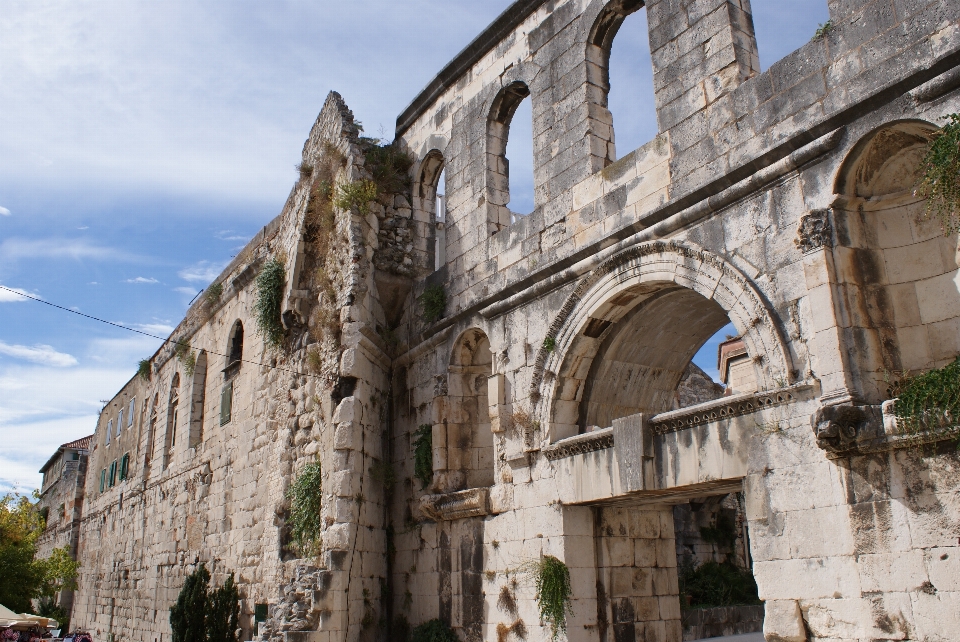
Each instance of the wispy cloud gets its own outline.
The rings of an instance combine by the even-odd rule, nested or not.
[[[154,278],[148,278],[140,276],[132,279],[126,279],[124,283],[143,284],[155,284],[160,282]]]
[[[142,262],[143,258],[122,250],[94,243],[81,239],[34,239],[10,238],[0,243],[0,261],[6,261],[10,262],[25,259],[39,259],[43,258],[106,261]]]
[[[71,355],[59,352],[51,346],[39,344],[32,347],[6,343],[0,340],[0,354],[42,365],[62,368],[78,365],[78,361]]]
[[[8,289],[0,289],[0,303],[15,302],[21,302],[29,300],[24,296],[31,296],[39,298],[39,295],[17,288],[10,288]]]
[[[11,215],[11,211],[7,208],[0,206],[0,216],[9,216]]]
[[[186,281],[193,283],[210,283],[219,276],[228,263],[226,262],[220,262],[200,261],[194,265],[184,269],[179,272],[179,276]]]
[[[219,240],[228,241],[246,241],[250,239],[250,237],[236,234],[231,230],[224,230],[217,233],[216,236]]]
[[[193,297],[199,294],[199,290],[194,287],[177,287],[173,290],[187,296]]]

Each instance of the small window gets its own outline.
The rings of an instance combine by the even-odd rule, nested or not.
[[[103,493],[105,489],[106,485],[106,469],[102,469],[101,471],[100,480],[100,493]]]
[[[123,422],[123,409],[121,408],[119,412],[118,417],[116,429],[116,436],[119,437],[121,433]]]
[[[243,354],[243,346],[244,332],[242,324],[238,319],[234,325],[231,332],[229,343],[227,366],[228,368],[235,365],[239,365],[242,360]]]
[[[128,476],[129,460],[129,453],[124,454],[120,461],[120,481],[126,480]]]
[[[131,399],[129,406],[128,428],[132,426],[134,421],[135,403],[135,399]]]
[[[80,453],[78,452],[73,452],[71,455],[71,460],[74,461],[78,461],[80,458]]]
[[[255,604],[255,622],[265,622],[268,617],[268,604]]]
[[[106,438],[105,445],[109,446],[111,440],[113,429],[113,423],[111,419],[108,423],[106,434]]]
[[[232,411],[233,382],[229,382],[223,387],[221,398],[220,421],[221,426],[225,425],[231,421]]]
[[[111,487],[115,486],[116,483],[118,463],[115,459],[110,465],[109,472],[109,486]]]

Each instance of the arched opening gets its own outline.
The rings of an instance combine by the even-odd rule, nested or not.
[[[428,231],[433,234],[433,242],[429,247],[432,251],[433,255],[430,263],[435,271],[440,269],[446,262],[445,254],[446,238],[445,231],[447,206],[446,201],[446,171],[445,160],[442,153],[438,150],[432,150],[421,163],[420,178],[416,196],[419,200],[422,219],[428,222]]]
[[[207,353],[202,349],[197,357],[193,373],[189,426],[189,448],[195,448],[203,441],[203,429],[205,398],[205,388],[207,373]]]
[[[672,284],[653,283],[623,292],[609,303],[613,306],[630,308],[615,320],[595,317],[584,331],[584,335],[596,349],[592,356],[586,353],[578,368],[562,377],[564,388],[582,388],[576,423],[578,433],[611,426],[614,419],[641,413],[656,414],[687,405],[706,402],[722,396],[724,390],[715,381],[706,381],[706,374],[691,370],[693,358],[705,343],[730,322],[723,308],[717,303],[691,290]],[[581,382],[576,377],[584,372],[588,374]],[[589,370],[583,369],[589,360]]]
[[[852,322],[850,327],[841,329],[844,344],[855,347],[847,352],[855,382],[864,387],[856,392],[866,401],[876,403],[888,397],[891,377],[943,366],[960,354],[960,286],[958,282],[957,235],[944,236],[937,221],[924,219],[925,203],[914,195],[920,162],[937,127],[923,121],[902,121],[879,128],[859,142],[844,161],[835,183],[836,198],[833,211],[836,245],[833,249],[833,262],[846,294],[838,303]]]
[[[180,375],[177,371],[172,379],[168,405],[163,464],[163,468],[166,469],[172,460],[175,451],[176,441],[176,437],[179,415]]]
[[[598,102],[591,111],[591,134],[606,143],[605,165],[617,160],[617,149],[625,154],[654,139],[658,133],[656,107],[653,88],[653,71],[646,11],[642,0],[614,0],[605,7],[598,18],[588,40],[586,57],[589,61],[590,82],[598,88]]]
[[[443,465],[436,471],[435,480],[438,489],[444,492],[493,486],[494,480],[494,443],[491,429],[488,396],[488,380],[492,373],[492,356],[488,338],[481,330],[466,331],[455,343],[448,371],[447,392],[440,415],[439,434],[435,433],[434,444],[442,449],[440,461]]]
[[[236,368],[238,370],[242,362],[243,352],[244,330],[241,321],[237,319],[231,330],[228,342],[228,356],[226,366],[227,369]]]
[[[502,89],[493,103],[488,121],[487,142],[487,183],[488,233],[493,234],[510,225],[518,216],[530,213],[535,205],[533,196],[532,107],[529,102],[530,90],[523,82],[515,82]],[[511,155],[518,166],[511,172],[511,162],[508,158],[508,144]],[[526,103],[521,112],[520,107]]]

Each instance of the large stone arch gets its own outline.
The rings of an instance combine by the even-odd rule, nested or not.
[[[707,315],[706,325],[712,335],[722,314],[729,319],[742,337],[754,362],[758,384],[762,390],[787,386],[795,376],[787,347],[780,333],[773,313],[762,295],[746,276],[722,258],[690,243],[671,241],[639,245],[610,258],[584,278],[567,300],[549,328],[547,344],[539,351],[531,384],[531,398],[537,401],[537,413],[548,429],[550,441],[576,434],[582,415],[583,387],[593,368],[593,361],[619,323],[649,304],[648,316],[660,324],[647,325],[647,329],[664,328],[663,321],[676,324],[676,318],[655,320],[658,306],[674,315],[682,313],[685,306],[691,313]],[[670,387],[670,382],[655,382],[656,377],[677,366],[666,360],[630,384],[638,390],[651,386]],[[689,344],[681,357],[687,360],[708,337],[694,331],[688,335]],[[614,412],[598,413],[604,418],[616,418]],[[658,350],[654,342],[645,348]]]

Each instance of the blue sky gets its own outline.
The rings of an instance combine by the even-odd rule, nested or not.
[[[303,142],[329,90],[339,90],[369,134],[391,138],[396,116],[444,64],[511,3],[507,0],[232,1],[5,0],[0,19],[0,283],[77,310],[165,336],[181,317],[189,301],[281,207],[294,181]],[[59,444],[93,432],[98,410],[133,374],[138,360],[152,354],[160,342],[95,323],[0,291],[0,489],[30,490],[39,484],[38,469]],[[621,156],[656,134],[644,17],[638,13],[628,20],[614,45],[612,106]],[[763,68],[807,41],[826,16],[826,0],[753,0]],[[531,210],[532,176],[529,112],[520,111],[509,142],[515,210]]]

